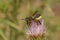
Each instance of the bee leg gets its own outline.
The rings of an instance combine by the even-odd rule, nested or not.
[[[41,21],[38,21],[39,24],[41,24]]]

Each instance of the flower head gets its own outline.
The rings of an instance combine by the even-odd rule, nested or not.
[[[26,34],[30,36],[34,36],[43,35],[44,31],[45,31],[44,20],[42,18],[41,23],[41,24],[33,20],[31,23],[30,27],[27,27],[26,30]],[[38,24],[37,25],[37,23],[38,23]]]

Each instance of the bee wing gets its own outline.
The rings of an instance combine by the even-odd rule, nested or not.
[[[32,18],[37,18],[41,16],[38,12],[37,10],[32,16]]]
[[[39,12],[38,11],[35,11],[33,15],[31,16],[37,15],[35,14]]]

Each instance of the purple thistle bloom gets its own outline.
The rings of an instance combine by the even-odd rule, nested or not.
[[[40,25],[40,23],[36,24],[38,23],[33,20],[31,23],[31,26],[26,29],[26,34],[30,35],[31,36],[35,36],[42,35],[44,32],[45,31],[44,20],[42,18],[41,23]]]

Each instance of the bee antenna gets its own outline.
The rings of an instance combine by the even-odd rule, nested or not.
[[[22,20],[26,20],[24,19],[19,19]]]

